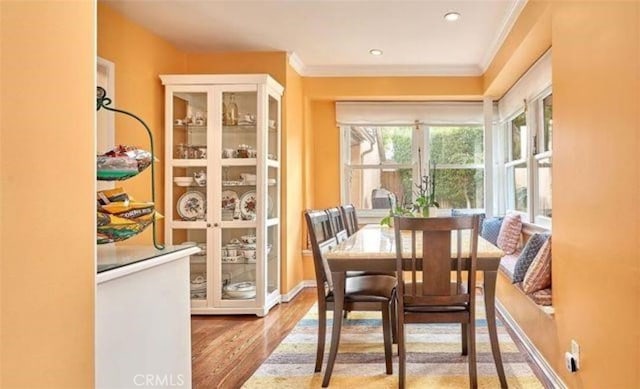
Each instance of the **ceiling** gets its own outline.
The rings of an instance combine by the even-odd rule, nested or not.
[[[269,0],[255,1],[157,0],[151,1],[129,0],[101,0],[112,8],[187,52],[264,51],[285,51],[290,53],[290,62],[301,74],[310,76],[351,75],[478,75],[484,72],[527,0],[415,0],[411,1],[397,0]],[[444,19],[444,14],[453,10],[461,14],[459,21],[449,22]],[[383,50],[383,56],[372,56],[368,51],[374,48]]]

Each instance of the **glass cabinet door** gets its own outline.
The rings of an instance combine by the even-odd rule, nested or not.
[[[219,145],[220,149],[215,158],[219,159],[220,179],[216,192],[221,194],[214,213],[219,213],[220,226],[218,235],[221,248],[219,266],[219,283],[217,287],[221,304],[235,306],[248,304],[254,305],[259,292],[258,263],[261,259],[257,231],[260,222],[259,213],[262,205],[258,202],[259,182],[258,158],[257,157],[260,139],[259,132],[260,124],[264,119],[259,109],[257,85],[217,86],[219,117]]]
[[[171,244],[197,244],[203,251],[190,257],[190,278],[192,307],[205,307],[209,304],[211,283],[207,265],[208,250],[207,225],[208,216],[206,205],[207,193],[208,147],[210,141],[207,130],[212,96],[207,88],[199,86],[177,86],[168,89],[169,97],[166,120],[169,130],[166,156],[170,163],[167,186],[169,194],[166,200],[170,214],[171,223],[167,238]]]

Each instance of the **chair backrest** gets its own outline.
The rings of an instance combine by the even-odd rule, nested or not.
[[[343,216],[339,208],[331,208],[326,210],[327,214],[329,217],[333,235],[339,243],[347,239],[349,235],[346,229],[344,221]]]
[[[420,218],[394,217],[396,247],[396,269],[398,276],[398,295],[402,301],[402,305],[444,306],[466,304],[474,304],[475,298],[476,270],[478,238],[478,215],[441,218]],[[467,271],[467,292],[462,292],[462,271]],[[456,282],[452,288],[451,275],[453,269],[456,273]],[[411,279],[404,282],[404,271],[411,272]],[[422,273],[422,282],[417,282],[419,273]]]
[[[346,229],[349,236],[353,235],[358,229],[358,222],[355,207],[350,204],[341,206],[341,210]]]
[[[310,238],[316,276],[316,280],[318,287],[318,294],[327,292],[320,286],[325,286],[329,291],[333,291],[333,285],[330,268],[326,259],[325,255],[328,251],[337,246],[337,242],[332,233],[331,225],[328,214],[324,211],[305,211],[305,217],[307,224]]]

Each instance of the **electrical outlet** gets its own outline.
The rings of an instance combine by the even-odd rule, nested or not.
[[[574,357],[576,366],[576,370],[580,369],[580,347],[576,340],[571,340],[571,353]]]
[[[576,360],[572,353],[566,351],[565,356],[565,365],[566,369],[570,372],[576,372],[577,370]]]

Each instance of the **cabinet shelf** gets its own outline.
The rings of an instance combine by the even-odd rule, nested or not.
[[[257,164],[257,159],[255,158],[223,158],[222,161],[222,166],[256,166]]]
[[[206,167],[207,165],[207,160],[205,159],[175,159],[171,160],[173,166],[176,167]]]
[[[170,222],[171,228],[180,229],[203,229],[207,228],[207,222],[205,221],[191,221],[175,220]]]

